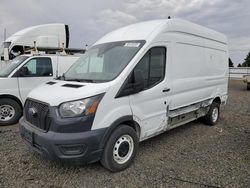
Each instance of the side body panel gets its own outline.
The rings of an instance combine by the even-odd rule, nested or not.
[[[172,99],[170,105],[170,110],[176,109],[209,99],[220,97],[224,99],[227,94],[228,78],[228,70],[227,66],[228,57],[227,46],[224,44],[199,37],[190,35],[176,34],[171,34],[173,39],[173,45],[172,62],[169,68],[168,73],[169,73],[172,87]]]
[[[98,107],[93,124],[92,129],[92,130],[104,128],[111,126],[115,121],[123,117],[128,116],[132,116],[132,113],[131,108],[129,102],[129,98],[128,96],[124,97],[116,98],[115,97],[121,86],[124,81],[123,79],[119,79],[112,82],[111,81],[107,90]]]
[[[4,95],[11,95],[16,97],[21,101],[19,92],[17,78],[10,78],[6,77],[8,78],[0,78],[0,97]]]

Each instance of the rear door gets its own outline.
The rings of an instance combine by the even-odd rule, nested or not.
[[[140,122],[141,128],[141,140],[151,136],[163,131],[167,124],[167,115],[169,100],[169,90],[166,78],[167,49],[166,46],[160,45],[151,48],[147,52],[143,57],[138,63],[135,68],[143,72],[144,82],[145,89],[138,93],[130,96],[130,104],[132,109],[133,115],[136,121]]]
[[[29,92],[33,89],[41,84],[46,82],[52,79],[53,77],[53,68],[51,58],[47,57],[36,57],[31,59],[26,63],[19,69],[18,80],[20,93],[22,101],[24,102]]]

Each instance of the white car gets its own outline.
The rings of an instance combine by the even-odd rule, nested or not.
[[[34,90],[29,94],[24,107],[24,116],[19,120],[21,136],[26,143],[37,152],[55,160],[90,163],[100,160],[104,167],[112,171],[121,171],[128,167],[132,162],[136,154],[139,142],[181,125],[202,117],[207,124],[212,125],[216,124],[219,118],[221,105],[225,105],[227,100],[228,86],[228,51],[227,38],[222,34],[204,27],[186,21],[174,19],[158,20],[139,23],[119,29],[108,34],[95,43],[85,54],[74,63],[61,80],[56,80],[51,84],[44,84]]]
[[[23,105],[28,94],[31,90],[41,84],[49,81],[64,73],[80,56],[76,56],[64,55],[66,56],[58,55],[44,55],[22,55],[17,57],[11,61],[7,63],[4,67],[0,69],[0,125],[8,125],[17,123],[20,118],[22,114]]]

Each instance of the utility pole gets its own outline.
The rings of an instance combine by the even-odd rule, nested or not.
[[[6,33],[6,28],[4,28],[4,42],[6,39],[6,35],[7,31]]]

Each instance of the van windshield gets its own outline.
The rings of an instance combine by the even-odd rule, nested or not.
[[[70,81],[87,82],[105,82],[110,81],[116,78],[122,71],[145,43],[145,41],[119,41],[121,42],[116,42],[100,44],[93,47],[89,50],[80,58],[76,61],[64,75],[64,80]]]
[[[14,59],[10,61],[9,60],[5,67],[1,68],[0,71],[0,77],[7,77],[11,74],[13,70],[17,68],[22,62],[28,58],[27,56],[19,56]]]

